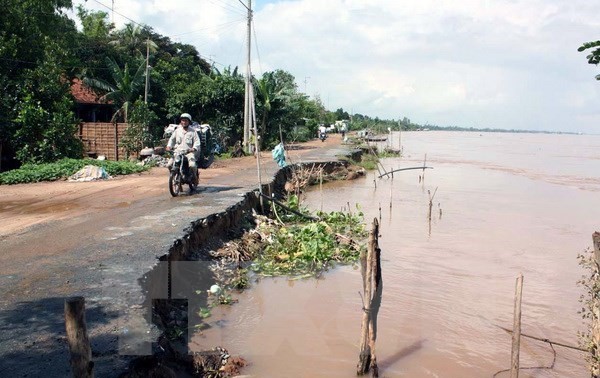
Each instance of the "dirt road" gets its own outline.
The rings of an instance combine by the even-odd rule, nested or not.
[[[157,264],[157,257],[165,254],[173,241],[182,237],[184,230],[190,223],[214,213],[218,213],[239,202],[240,198],[258,186],[256,163],[253,157],[216,161],[211,168],[201,172],[199,188],[195,193],[176,198],[169,196],[166,168],[155,168],[142,174],[119,177],[105,181],[77,183],[62,181],[0,187],[0,292],[0,376],[29,376],[62,377],[69,373],[68,352],[64,336],[63,305],[65,296],[83,295],[86,299],[87,319],[98,376],[113,376],[124,369],[129,358],[122,356],[119,338],[127,331],[126,322],[128,311],[143,301],[142,278]],[[340,146],[340,136],[334,134],[324,142],[314,140],[288,152],[288,160],[294,163],[308,161],[332,161],[346,149]],[[270,181],[277,168],[268,151],[262,153],[261,170],[264,182]],[[147,330],[147,339],[152,340],[156,330]]]

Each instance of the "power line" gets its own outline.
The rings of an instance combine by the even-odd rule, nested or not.
[[[232,25],[238,24],[239,23],[243,21],[245,21],[245,19],[237,19],[232,21],[212,27],[208,27],[204,28],[173,35],[171,36],[172,38],[179,37],[185,35],[199,33],[213,29],[215,31],[220,29],[227,28]]]
[[[149,25],[145,25],[141,24],[134,20],[118,12],[114,11],[114,9],[104,4],[97,0],[92,0],[99,4],[110,10],[111,10],[111,12],[115,13],[126,19],[139,26],[143,28]]]
[[[259,70],[260,72],[262,76],[263,72],[261,65],[261,61],[257,38],[256,33],[256,27],[254,27],[254,20],[252,20],[252,22],[253,28],[252,28],[254,36],[255,43],[255,47],[257,54],[258,63],[259,67]]]
[[[238,0],[242,6],[244,6],[248,11],[252,11],[251,8],[250,10],[246,4],[245,4],[240,0]]]
[[[224,9],[232,11],[240,15],[244,15],[244,12],[241,12],[239,8],[236,7],[231,4],[225,2],[221,0],[206,0],[209,2],[215,5],[219,6]],[[215,1],[216,1],[223,5],[216,4]]]

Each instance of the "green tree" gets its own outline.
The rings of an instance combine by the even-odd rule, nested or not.
[[[600,62],[600,41],[589,42],[585,43],[578,48],[579,53],[589,49],[592,49],[589,55],[585,56],[588,61],[588,64],[598,65]],[[600,74],[595,76],[596,80],[600,80]]]
[[[0,4],[3,10],[0,14],[0,100],[0,143],[4,146],[12,147],[21,161],[30,161],[47,160],[55,156],[69,155],[78,149],[77,140],[71,135],[61,140],[60,133],[72,131],[72,112],[69,103],[69,90],[68,83],[69,68],[75,64],[72,48],[76,43],[77,33],[74,22],[67,17],[64,10],[72,7],[71,0],[0,0]]]
[[[335,115],[336,120],[349,120],[350,118],[349,114],[341,108],[340,108],[336,110]]]
[[[112,119],[113,123],[121,119],[127,123],[129,110],[133,103],[140,95],[145,83],[145,61],[141,63],[134,73],[129,67],[127,62],[122,70],[113,59],[107,57],[106,63],[110,70],[113,83],[108,82],[100,79],[85,78],[84,81],[87,86],[108,92],[100,98],[113,103],[119,108],[114,114]]]
[[[111,43],[127,55],[134,58],[142,57],[146,55],[146,40],[144,40],[141,32],[142,28],[138,25],[129,23],[124,26],[124,28],[118,31],[113,35],[114,39]],[[153,49],[155,49],[157,45],[153,44]]]
[[[17,158],[21,163],[30,162],[36,163],[51,162],[65,157],[80,158],[83,151],[81,142],[76,136],[78,123],[72,110],[74,104],[69,89],[69,82],[61,77],[62,70],[59,65],[60,59],[60,49],[48,40],[44,62],[39,66],[25,73],[24,80],[17,95],[20,100],[15,108],[16,112],[15,124],[16,128],[13,141]]]
[[[293,75],[283,70],[276,70],[264,73],[261,79],[254,81],[256,92],[257,113],[260,119],[260,124],[261,144],[270,147],[279,143],[280,136],[286,139],[301,118],[302,102],[303,95],[297,94],[297,88]]]
[[[81,22],[83,30],[83,35],[96,41],[107,40],[111,32],[114,28],[114,25],[108,21],[108,13],[100,11],[89,11],[80,5],[77,8],[77,15]]]
[[[155,142],[149,126],[157,121],[156,114],[149,109],[148,105],[141,100],[137,100],[132,108],[131,114],[129,118],[129,124],[125,131],[124,135],[121,139],[120,146],[124,148],[128,157],[132,154],[140,151],[145,147],[152,146]]]

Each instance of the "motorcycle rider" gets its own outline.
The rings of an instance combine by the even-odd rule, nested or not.
[[[319,133],[318,137],[322,140],[324,140],[327,136],[327,129],[325,125],[323,124],[322,124],[319,126],[318,135]]]
[[[166,150],[170,152],[173,148],[177,151],[185,153],[188,159],[190,171],[195,173],[197,168],[196,159],[196,153],[200,148],[200,140],[194,128],[190,126],[192,119],[191,115],[187,113],[183,113],[180,117],[180,123],[171,136],[167,144]],[[173,165],[173,158],[171,158],[168,165],[169,170]]]

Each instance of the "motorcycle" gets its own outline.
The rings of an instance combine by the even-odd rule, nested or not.
[[[323,142],[325,141],[327,137],[327,133],[323,132],[319,134],[319,139]]]
[[[169,188],[170,194],[174,197],[178,196],[183,190],[183,185],[189,185],[190,193],[193,193],[197,187],[199,174],[198,169],[191,169],[189,165],[189,161],[186,155],[185,151],[174,151],[173,158],[174,160],[173,165],[170,171],[169,180]]]

